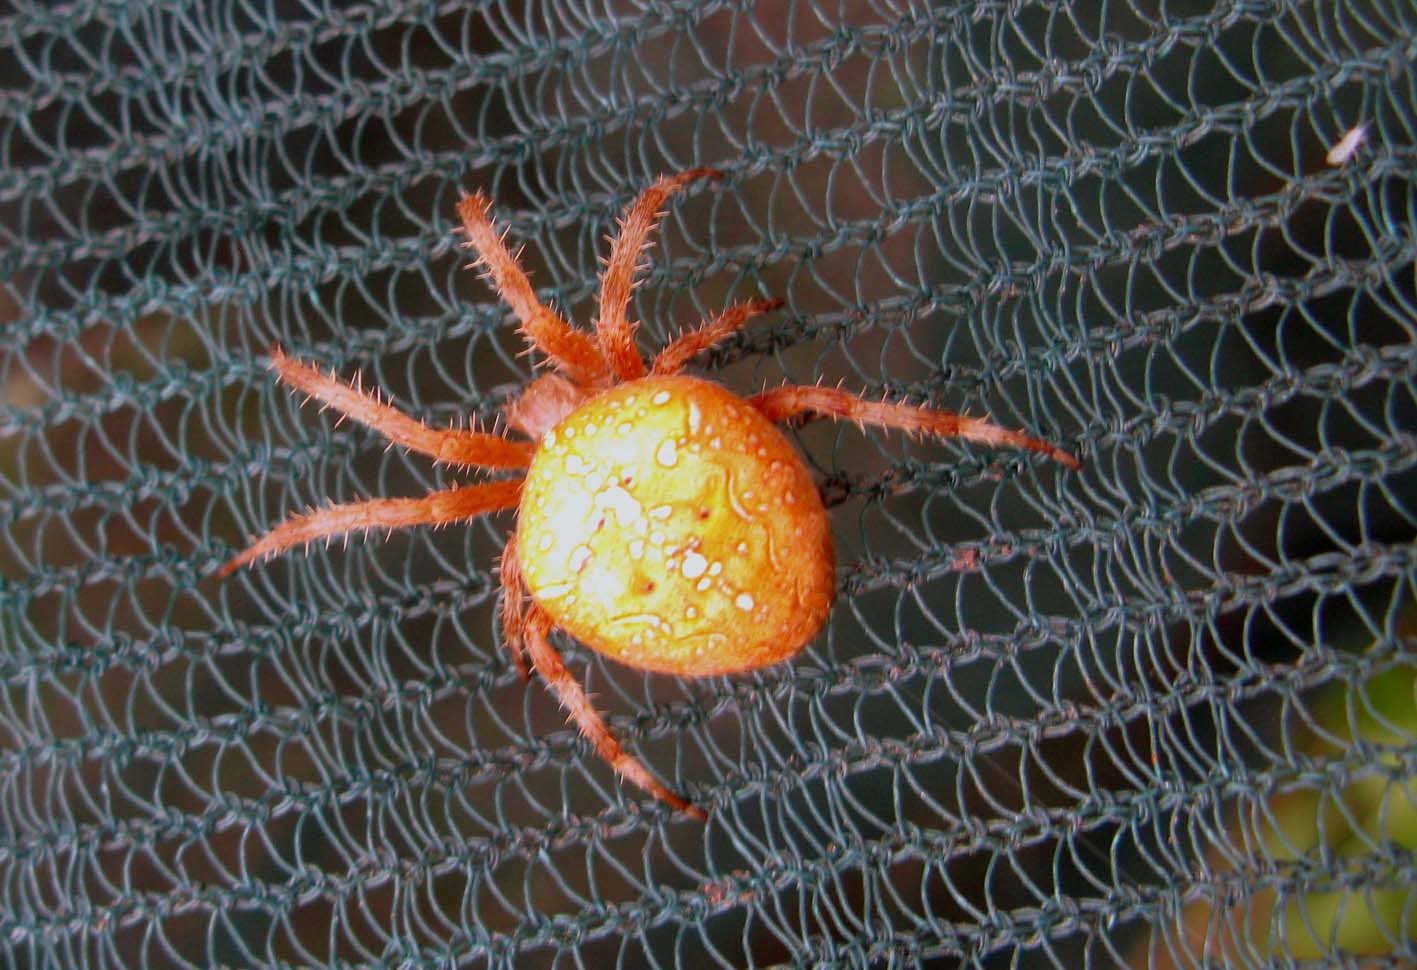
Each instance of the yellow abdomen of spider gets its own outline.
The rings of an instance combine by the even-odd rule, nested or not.
[[[517,553],[529,593],[561,627],[594,650],[632,666],[672,674],[699,676],[744,671],[788,659],[812,639],[827,618],[834,592],[833,549],[827,514],[808,471],[788,440],[759,411],[715,383],[680,375],[633,380],[597,395],[544,434],[526,477],[519,513]]]

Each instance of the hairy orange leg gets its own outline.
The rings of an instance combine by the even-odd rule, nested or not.
[[[595,342],[586,334],[572,328],[567,322],[537,299],[525,272],[503,243],[503,234],[496,229],[489,214],[491,201],[484,193],[478,192],[461,199],[457,210],[470,245],[478,252],[477,264],[484,268],[498,294],[513,310],[521,324],[520,333],[535,347],[544,353],[557,368],[575,383],[594,386],[608,383],[609,375],[605,360]]]
[[[434,492],[420,498],[378,499],[332,506],[289,518],[266,533],[221,568],[217,575],[225,576],[254,561],[274,556],[287,549],[314,541],[372,529],[392,529],[423,524],[440,525],[474,518],[483,514],[513,507],[518,503],[523,484],[521,478],[465,486]]]
[[[505,544],[500,565],[500,584],[502,593],[501,622],[505,642],[514,664],[523,682],[528,682],[530,674],[526,645],[526,603],[516,546],[516,536],[513,532]]]
[[[354,384],[347,384],[285,354],[277,347],[271,351],[271,365],[282,381],[338,412],[379,432],[396,444],[446,463],[472,467],[503,468],[527,468],[536,448],[532,443],[507,439],[499,435],[456,429],[441,430],[428,427]]]
[[[779,299],[744,302],[731,307],[712,320],[705,322],[695,329],[681,335],[663,349],[654,359],[651,370],[655,376],[676,374],[696,355],[712,347],[743,327],[748,320],[756,316],[781,307],[784,302]]]
[[[633,287],[633,278],[650,236],[660,220],[664,203],[676,191],[689,182],[704,177],[722,178],[722,172],[704,167],[661,178],[643,192],[627,210],[620,223],[602,279],[596,333],[602,353],[621,382],[645,376],[645,365],[634,344],[634,328],[627,319],[626,312]]]
[[[536,670],[549,686],[585,738],[589,741],[597,754],[611,765],[620,774],[658,799],[700,820],[706,820],[707,814],[678,795],[656,779],[639,759],[624,750],[590,700],[581,684],[569,671],[548,638],[552,623],[551,618],[533,602],[528,604],[525,626],[526,647]]]
[[[1041,453],[1074,470],[1082,468],[1080,462],[1071,454],[1049,443],[1020,432],[1003,428],[985,419],[970,417],[956,413],[894,403],[868,401],[840,389],[809,386],[786,386],[764,392],[749,398],[749,402],[773,422],[812,413],[829,418],[850,420],[859,424],[896,429],[943,438],[957,437],[994,447],[1013,447]]]

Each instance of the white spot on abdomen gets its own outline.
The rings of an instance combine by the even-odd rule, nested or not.
[[[752,610],[755,604],[753,597],[749,594],[745,592],[739,594],[735,599],[735,605],[741,610],[748,611]]]
[[[568,566],[572,572],[580,573],[593,553],[587,545],[578,545],[571,552],[568,559]]]
[[[686,579],[695,579],[703,575],[708,568],[708,563],[705,557],[696,552],[690,552],[685,556],[682,566],[681,571]]]
[[[623,487],[614,485],[599,492],[595,497],[594,503],[597,508],[613,512],[620,527],[625,528],[643,519],[642,505]]]
[[[673,467],[677,462],[677,447],[674,439],[666,439],[656,448],[655,458],[658,464],[664,467]]]

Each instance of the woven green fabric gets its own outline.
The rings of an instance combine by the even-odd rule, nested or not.
[[[1162,3],[516,3],[398,0],[353,4],[76,0],[0,11],[0,673],[0,949],[5,967],[230,966],[1272,966],[1417,960],[1417,548],[1416,8],[1408,1]],[[430,423],[490,421],[533,372],[504,307],[467,266],[452,221],[461,192],[486,188],[542,293],[583,325],[593,319],[596,274],[619,211],[655,177],[701,164],[727,173],[674,199],[632,305],[646,351],[737,299],[781,296],[787,305],[694,363],[738,392],[814,380],[993,417],[1076,451],[1080,473],[1029,456],[815,422],[792,432],[822,482],[838,539],[839,597],[827,630],[794,661],[750,675],[694,681],[640,674],[560,642],[616,731],[663,779],[714,813],[701,825],[624,786],[576,735],[541,682],[523,685],[499,644],[496,561],[513,516],[294,553],[224,581],[212,572],[251,535],[314,503],[421,493],[467,477],[401,452],[277,388],[265,366],[271,345],[365,381]]]

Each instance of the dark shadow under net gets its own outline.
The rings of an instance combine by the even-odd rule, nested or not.
[[[1417,715],[1414,108],[1417,13],[1409,2],[1156,4],[883,3],[145,3],[9,6],[0,16],[0,676],[0,952],[7,967],[852,965],[1301,966],[1417,959]],[[503,307],[466,264],[452,229],[459,193],[486,188],[542,293],[583,326],[592,320],[596,273],[619,212],[655,176],[702,164],[727,174],[675,198],[632,304],[646,351],[737,299],[780,296],[787,305],[695,364],[738,392],[814,380],[995,418],[1075,450],[1085,467],[1075,474],[1035,457],[814,423],[793,431],[833,510],[840,594],[827,631],[794,661],[751,675],[692,681],[642,675],[559,641],[617,732],[660,776],[714,813],[705,827],[622,785],[576,735],[539,681],[523,687],[498,642],[495,562],[513,517],[310,549],[220,582],[211,573],[249,536],[314,503],[404,495],[467,479],[295,400],[264,369],[271,345],[380,387],[430,423],[491,421],[533,372]],[[1362,125],[1352,157],[1331,164],[1328,150]]]

